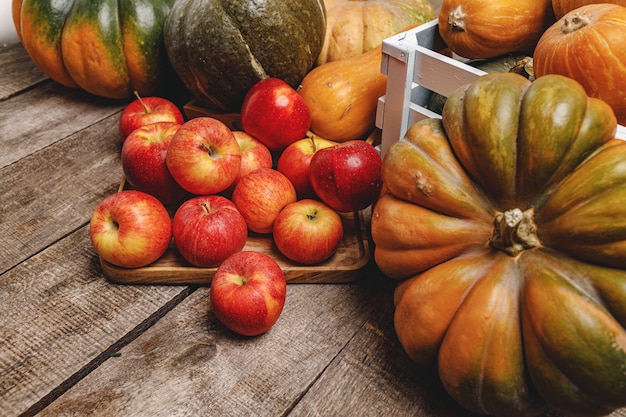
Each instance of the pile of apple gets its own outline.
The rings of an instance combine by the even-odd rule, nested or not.
[[[269,255],[243,250],[249,233],[271,236],[276,247],[285,257],[297,263],[311,265],[325,261],[335,253],[344,234],[340,213],[361,210],[372,204],[379,196],[382,185],[381,173],[382,161],[376,149],[366,141],[356,140],[339,143],[308,135],[311,121],[310,111],[297,91],[280,79],[267,78],[254,85],[246,96],[241,109],[241,131],[234,131],[216,118],[200,117],[185,121],[177,105],[162,97],[140,97],[127,105],[120,116],[121,160],[126,181],[132,187],[106,197],[95,209],[90,222],[90,236],[94,249],[103,260],[123,268],[137,268],[151,264],[162,256],[173,241],[181,255],[191,264],[198,267],[217,267],[211,286],[211,302],[216,316],[228,327],[240,334],[255,335],[265,332],[274,324],[283,308],[286,293],[285,278],[277,262]],[[266,306],[265,314],[252,312],[254,304]],[[246,312],[244,299],[251,308]],[[253,301],[254,296],[266,299]]]

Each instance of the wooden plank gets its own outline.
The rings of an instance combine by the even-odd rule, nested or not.
[[[94,208],[101,199],[115,191],[122,175],[121,162],[119,154],[120,146],[117,127],[118,116],[111,116],[102,122],[75,134],[0,170],[1,181],[0,187],[0,273],[11,268],[89,221]]]
[[[15,416],[25,412],[30,416],[94,368],[164,314],[170,308],[187,295],[188,289],[184,287],[148,286],[120,286],[109,283],[103,276],[99,267],[98,259],[89,242],[88,227],[82,228],[0,276],[0,303],[2,310],[0,317],[0,373],[0,415]]]
[[[3,68],[0,72],[0,102],[48,79],[48,77],[40,70],[35,65],[21,44],[19,44],[9,47],[0,49],[0,68]]]
[[[70,135],[121,111],[123,104],[118,101],[107,100],[95,97],[80,90],[69,89],[51,81],[4,102],[0,102],[0,147],[4,150],[0,155],[0,168],[11,164]],[[119,141],[119,133],[111,131],[112,138],[93,138],[92,141],[115,140]],[[85,142],[83,146],[92,144]]]
[[[130,344],[120,350],[120,357],[112,357],[42,412],[42,416],[69,413],[73,415],[144,416],[200,415],[204,416],[255,417],[288,415],[291,409],[364,323],[378,312],[377,303],[391,294],[381,294],[379,285],[352,284],[307,284],[288,286],[285,309],[275,326],[266,334],[253,338],[237,337],[218,323],[210,310],[209,289],[203,286]]]

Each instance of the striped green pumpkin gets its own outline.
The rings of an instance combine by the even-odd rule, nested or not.
[[[162,33],[163,24],[174,0],[13,0],[12,8],[13,18],[20,41],[36,65],[48,76],[66,87],[81,88],[95,95],[108,98],[129,98],[135,89],[142,95],[156,94],[163,79],[172,74],[165,50]]]

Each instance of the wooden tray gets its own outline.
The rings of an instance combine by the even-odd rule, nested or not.
[[[370,256],[370,252],[363,212],[341,214],[344,230],[342,241],[336,253],[325,262],[311,266],[296,264],[281,255],[275,246],[271,237],[266,235],[259,235],[251,233],[243,250],[253,250],[267,254],[276,260],[281,267],[288,283],[342,283],[356,281],[359,277],[359,270],[367,264]],[[218,268],[203,268],[193,266],[184,260],[173,243],[166,253],[154,263],[148,266],[134,269],[122,268],[100,259],[100,263],[105,276],[112,282],[122,284],[155,284],[208,285]]]
[[[194,98],[187,103],[183,107],[186,119],[192,119],[198,117],[212,117],[224,123],[232,130],[242,130],[240,113],[220,113],[214,112],[202,107]]]

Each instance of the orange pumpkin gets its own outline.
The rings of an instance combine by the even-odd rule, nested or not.
[[[585,5],[569,12],[547,30],[539,40],[533,58],[533,66],[536,78],[548,74],[561,74],[577,80],[585,89],[588,95],[602,99],[612,107],[620,124],[626,124],[626,7],[613,4],[604,3]]]
[[[424,119],[412,125],[402,139],[392,144],[384,155],[382,174],[386,192],[375,204],[370,226],[377,266],[391,278],[402,279],[395,292],[394,326],[399,340],[408,356],[424,367],[435,367],[444,389],[465,408],[478,414],[506,417],[535,417],[550,407],[567,416],[601,416],[626,405],[626,168],[626,142],[614,138],[616,119],[610,107],[601,100],[587,97],[583,88],[571,78],[550,74],[532,82],[515,73],[492,73],[456,90],[447,99],[441,119]]]
[[[562,17],[570,11],[580,7],[588,4],[607,3],[617,4],[622,6],[626,6],[626,0],[552,0],[552,5],[553,9],[556,19],[560,19]]]
[[[483,59],[516,52],[531,53],[541,35],[555,20],[551,0],[502,0],[498,1],[486,0],[443,0],[438,19],[440,35],[450,49],[460,56],[471,59]]]

